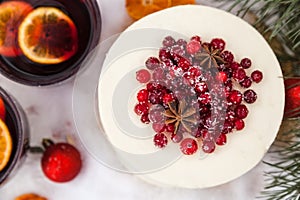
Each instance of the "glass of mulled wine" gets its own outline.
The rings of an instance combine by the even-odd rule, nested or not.
[[[69,78],[77,72],[88,54],[99,42],[101,29],[101,17],[99,7],[96,0],[75,0],[71,2],[64,0],[10,0],[6,1],[0,1],[0,71],[3,75],[12,80],[24,84],[34,86],[40,86],[58,83]]]
[[[29,148],[29,127],[28,123],[27,118],[22,108],[16,100],[2,88],[0,86],[0,186],[6,182],[11,176],[24,160],[26,152]]]

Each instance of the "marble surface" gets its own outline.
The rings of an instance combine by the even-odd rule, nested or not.
[[[72,114],[72,96],[73,80],[55,86],[43,87],[31,87],[18,84],[11,81],[2,76],[0,78],[0,85],[18,99],[19,102],[25,110],[28,117],[31,129],[31,145],[39,145],[42,139],[46,137],[51,137],[58,141],[63,141],[67,135],[74,135],[77,144],[82,154],[84,163],[81,173],[71,182],[60,184],[52,182],[45,178],[41,170],[40,163],[41,155],[28,154],[26,160],[13,177],[4,185],[0,189],[0,200],[12,200],[17,196],[24,193],[36,193],[46,197],[50,200],[62,200],[71,199],[75,200],[86,199],[90,200],[103,199],[124,199],[122,200],[149,199],[161,200],[170,199],[185,199],[194,200],[203,199],[212,200],[216,199],[229,200],[238,199],[251,200],[258,196],[264,185],[264,180],[263,173],[268,167],[260,163],[253,169],[241,177],[229,183],[216,187],[205,189],[198,189],[166,188],[154,186],[144,182],[133,175],[117,172],[102,165],[95,160],[87,153],[77,137]],[[99,0],[102,13],[103,23],[102,41],[114,34],[118,33],[124,30],[132,21],[127,14],[125,8],[125,0]]]

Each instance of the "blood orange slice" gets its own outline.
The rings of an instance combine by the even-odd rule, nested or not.
[[[19,28],[18,40],[20,47],[22,51],[26,57],[34,62],[42,64],[57,64],[67,60],[75,54],[77,50],[78,46],[78,40],[77,29],[74,23],[70,17],[63,12],[57,8],[51,7],[39,7],[28,14],[21,24]]]
[[[18,49],[17,37],[18,29],[19,25],[27,14],[32,11],[32,8],[30,4],[24,2],[18,1],[8,1],[0,4],[0,54],[4,56],[10,57],[19,55],[21,52],[19,48]]]

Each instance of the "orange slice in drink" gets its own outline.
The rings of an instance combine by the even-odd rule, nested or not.
[[[22,51],[26,57],[34,62],[42,64],[57,64],[67,60],[75,54],[77,50],[78,46],[78,42],[77,29],[74,23],[69,16],[57,8],[53,7],[39,7],[28,14],[19,27],[18,38],[19,45]]]
[[[194,4],[195,2],[195,0],[126,0],[126,8],[129,15],[135,20],[137,20],[147,15],[166,8],[173,6],[181,5],[186,4]]]
[[[32,11],[32,9],[31,5],[25,2],[17,1],[8,1],[0,4],[0,54],[4,56],[10,57],[18,55],[22,53],[18,47],[17,39],[18,29],[19,25],[27,14]]]
[[[10,158],[12,149],[12,141],[10,133],[5,123],[0,119],[0,171],[4,169],[4,168],[7,164]]]

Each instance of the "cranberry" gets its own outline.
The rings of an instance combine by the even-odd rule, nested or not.
[[[160,122],[156,123],[152,123],[152,127],[155,132],[159,133],[164,131],[165,129],[165,124],[163,123],[158,123]]]
[[[190,40],[192,41],[196,41],[201,43],[201,37],[197,35],[193,35],[195,36],[192,36]]]
[[[238,70],[236,69],[240,68],[240,64],[234,61],[230,64],[230,68],[233,70]]]
[[[202,81],[198,83],[195,85],[195,91],[198,93],[203,93],[207,91],[208,91],[208,87],[206,83],[207,82]]]
[[[191,155],[195,153],[198,149],[198,147],[197,143],[194,139],[190,138],[187,138],[183,140],[180,144],[180,150],[181,150],[183,154],[187,155]]]
[[[174,133],[175,129],[175,125],[170,123],[171,124],[167,124],[166,127],[166,131],[172,133]]]
[[[221,53],[225,48],[225,41],[223,39],[219,38],[215,38],[213,39],[212,39],[210,43],[213,49],[217,49],[220,50]]]
[[[241,103],[243,98],[241,92],[238,91],[238,90],[235,90],[231,91],[230,95],[229,93],[228,101],[234,104],[239,104]]]
[[[198,98],[201,104],[207,104],[211,102],[211,98],[210,93],[206,92],[202,94],[200,94]]]
[[[245,69],[246,69],[250,68],[252,63],[250,59],[248,58],[243,58],[240,63],[241,66]]]
[[[149,98],[148,98],[150,103],[153,104],[160,104],[161,102],[161,100],[158,94],[152,93],[150,93]]]
[[[243,119],[237,119],[235,122],[236,131],[237,130],[241,130],[245,127],[245,123],[244,123]]]
[[[256,70],[251,73],[251,77],[254,82],[259,83],[263,78],[263,73],[261,71],[257,70]]]
[[[136,72],[136,77],[137,81],[139,81],[141,83],[146,83],[150,81],[151,77],[151,75],[149,71],[145,69],[142,69]]]
[[[189,68],[191,64],[190,63],[188,60],[182,57],[178,62],[178,67],[180,67],[183,71],[187,71]]]
[[[247,76],[243,79],[245,80],[240,81],[239,83],[243,88],[247,88],[251,87],[252,83],[252,81],[250,77]]]
[[[154,57],[149,57],[146,61],[145,63],[146,67],[150,70],[152,70],[158,67],[160,62],[158,58]]]
[[[202,146],[202,150],[206,153],[210,153],[214,152],[215,148],[215,143],[211,140],[204,140]]]
[[[174,100],[174,98],[172,94],[171,93],[169,94],[165,94],[163,97],[163,103],[167,104],[168,103]]]
[[[165,134],[161,133],[157,133],[154,137],[153,139],[155,146],[160,147],[158,148],[163,148],[167,145],[168,141],[167,136],[166,138]]]
[[[251,89],[250,89],[244,92],[244,98],[245,102],[249,103],[250,104],[254,103],[256,101],[257,97],[257,95],[255,91]]]
[[[164,80],[165,78],[165,74],[163,69],[159,67],[157,68],[155,68],[152,74],[153,80],[159,81],[160,80]]]
[[[185,51],[184,47],[177,45],[175,45],[171,47],[171,56],[172,54],[174,61],[175,59],[176,61],[178,56],[181,57],[185,55]]]
[[[148,113],[143,113],[145,114],[142,114],[141,118],[141,122],[146,124],[150,123],[150,122],[149,118]]]
[[[249,111],[248,110],[246,106],[242,104],[240,105],[238,105],[235,110],[235,115],[236,113],[237,118],[242,119],[246,118],[248,114]]]
[[[218,80],[224,83],[225,82],[226,82],[228,78],[226,73],[222,71],[223,72],[219,72],[217,75]]]
[[[201,74],[201,72],[199,68],[195,66],[195,67],[188,68],[190,69],[188,70],[190,74],[191,75],[197,77],[199,77]]]
[[[178,39],[176,43],[178,46],[185,47],[187,44],[187,42],[183,39]]]
[[[165,61],[166,60],[171,59],[171,55],[169,51],[163,48],[161,49],[160,49],[159,53],[159,57],[161,61]]]
[[[154,88],[155,90],[155,84],[157,83],[149,82],[151,83],[147,83],[146,87],[149,92],[153,92]]]
[[[141,115],[147,113],[148,113],[149,108],[148,104],[144,103],[138,103],[137,105],[136,103],[134,110],[137,115]]]
[[[234,59],[234,58],[233,54],[229,51],[225,51],[227,50],[223,51],[221,54],[221,57],[224,61],[228,63],[232,63]]]
[[[173,46],[175,43],[175,39],[173,37],[169,36],[168,36],[164,38],[163,43],[162,41],[163,46],[168,47]]]
[[[162,123],[164,120],[164,116],[161,111],[157,110],[150,110],[149,114],[149,118],[151,122],[156,123]]]
[[[225,119],[225,121],[222,128],[222,133],[225,134],[232,132],[232,131],[234,127],[234,123],[231,121],[226,121]]]
[[[227,141],[227,137],[226,134],[220,134],[218,138],[216,140],[216,144],[222,146],[220,145],[225,145]]]
[[[178,133],[177,131],[176,135],[174,132],[171,136],[171,139],[174,143],[178,143],[182,141],[183,137],[182,133]]]
[[[238,68],[238,69],[233,71],[233,78],[237,79],[235,80],[242,81],[245,77],[246,79],[246,73],[244,69],[242,68]]]
[[[192,55],[196,53],[200,50],[201,46],[200,42],[199,42],[195,40],[192,40],[187,44],[186,49],[187,53],[188,53]]]
[[[149,92],[145,89],[140,90],[137,94],[137,100],[140,102],[144,102],[148,100],[148,98]]]

